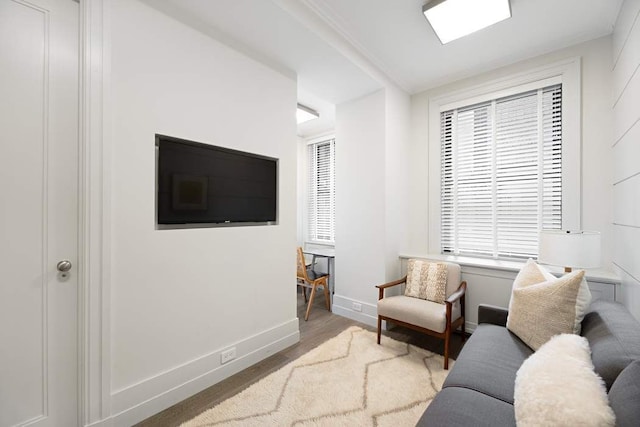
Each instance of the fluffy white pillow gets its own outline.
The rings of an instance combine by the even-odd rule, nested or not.
[[[533,259],[529,259],[521,269],[515,279],[512,286],[512,292],[516,289],[547,281],[555,280],[556,278],[553,274],[548,271],[545,267],[538,264]],[[573,331],[576,335],[581,333],[581,323],[590,304],[592,298],[587,281],[584,277],[580,284],[575,305],[575,317]],[[509,303],[509,310],[511,310],[512,302],[512,298]]]
[[[519,427],[544,426],[565,426],[602,427],[615,425],[615,416],[608,403],[608,398],[604,381],[595,373],[591,358],[587,338],[572,334],[561,334],[554,337],[542,346],[522,364],[517,373],[515,382],[514,403],[516,422]]]

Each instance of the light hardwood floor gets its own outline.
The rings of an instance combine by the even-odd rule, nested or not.
[[[308,321],[304,322],[304,316],[306,305],[300,291],[298,291],[297,306],[297,313],[300,320],[300,342],[236,374],[169,408],[138,424],[138,427],[176,426],[196,416],[207,409],[238,393],[252,384],[273,372],[351,326],[359,326],[375,332],[375,328],[328,312],[324,305],[324,298],[317,298],[314,302]],[[443,341],[401,327],[397,327],[391,330],[382,333],[397,340],[405,342],[442,354],[443,350]],[[456,358],[463,345],[460,335],[453,335],[450,350],[452,360]],[[372,287],[372,293],[378,291]]]

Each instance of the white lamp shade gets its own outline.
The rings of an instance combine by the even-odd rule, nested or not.
[[[601,237],[599,232],[587,231],[578,231],[544,230],[540,233],[539,246],[539,253],[538,260],[540,263],[563,266],[573,268],[595,268],[601,266]]]

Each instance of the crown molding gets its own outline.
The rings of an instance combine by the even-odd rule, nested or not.
[[[297,20],[358,67],[377,81],[384,85],[390,86],[410,94],[411,92],[407,84],[392,76],[382,62],[373,55],[351,36],[338,21],[334,13],[328,13],[324,4],[322,8],[316,0],[271,0],[278,6]]]

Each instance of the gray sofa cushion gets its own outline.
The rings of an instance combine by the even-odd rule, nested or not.
[[[617,377],[631,362],[640,358],[640,328],[637,321],[621,304],[603,300],[596,300],[591,305],[582,323],[582,335],[588,339],[592,354],[592,360],[596,371],[604,380],[609,390]]]
[[[450,387],[444,389],[437,394],[419,421],[417,425],[430,427],[447,426],[472,426],[477,427],[516,426],[513,406],[500,400],[466,388]]]
[[[640,360],[637,360],[628,366],[622,371],[613,384],[609,392],[609,403],[616,416],[616,425],[619,427],[636,427],[640,422]]]
[[[490,324],[480,324],[466,343],[457,359],[454,367],[446,378],[443,387],[462,387],[477,391],[511,404],[513,404],[515,379],[518,370],[525,359],[534,352],[518,338],[503,327]]]

